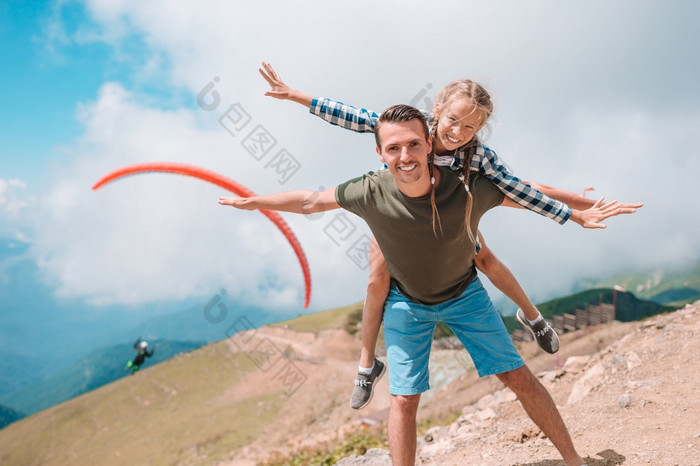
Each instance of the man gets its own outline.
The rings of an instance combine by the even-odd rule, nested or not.
[[[246,198],[219,198],[220,204],[248,210],[265,209],[309,214],[341,207],[362,217],[370,227],[384,255],[393,284],[385,306],[384,329],[390,380],[391,404],[388,426],[389,444],[393,463],[397,465],[414,465],[416,449],[416,415],[421,393],[428,389],[428,360],[434,327],[438,321],[446,322],[469,351],[480,376],[494,374],[517,395],[529,415],[560,452],[568,466],[583,464],[550,395],[524,364],[476,275],[474,264],[475,245],[473,237],[467,230],[467,192],[461,180],[449,168],[433,167],[430,154],[432,148],[425,117],[416,109],[402,104],[383,111],[375,130],[379,158],[389,169],[357,178],[323,192],[297,191]],[[498,205],[514,205],[491,182],[473,174],[468,186],[473,199],[469,225],[472,232],[477,232],[479,218],[488,210]],[[585,213],[594,223],[621,213],[629,213],[613,202],[602,207],[599,202]]]
[[[148,349],[148,341],[142,341],[139,337],[133,346],[137,353],[136,357],[132,360],[128,361],[125,370],[132,369],[131,375],[134,375],[140,368],[140,367],[148,356],[148,358],[152,357],[155,351],[154,347],[150,352]]]

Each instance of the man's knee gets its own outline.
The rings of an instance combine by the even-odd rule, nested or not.
[[[499,374],[496,375],[501,381],[505,385],[517,394],[519,392],[533,387],[539,383],[527,366],[523,364],[520,368]]]
[[[420,399],[420,395],[419,394],[415,395],[391,395],[391,408],[399,411],[403,414],[415,414],[417,410],[419,403]]]

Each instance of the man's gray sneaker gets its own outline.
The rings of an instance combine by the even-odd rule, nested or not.
[[[522,309],[518,309],[515,316],[522,326],[530,331],[540,347],[545,351],[552,354],[556,353],[559,348],[559,339],[555,330],[543,319],[542,319],[532,326],[528,321]]]
[[[351,397],[350,404],[353,409],[361,409],[368,405],[372,399],[375,383],[381,379],[385,372],[386,368],[385,364],[381,361],[375,358],[373,369],[369,375],[358,372],[353,391]]]

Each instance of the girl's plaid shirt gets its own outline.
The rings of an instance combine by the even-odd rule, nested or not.
[[[512,175],[500,161],[496,153],[481,143],[474,148],[474,155],[471,159],[470,170],[475,171],[490,179],[503,193],[522,207],[552,219],[562,224],[568,220],[572,212],[571,207],[546,195],[524,183],[518,178]],[[358,108],[325,98],[313,98],[310,107],[310,113],[318,116],[330,123],[357,132],[374,132],[374,128],[379,117],[378,113],[362,108]],[[459,151],[452,156],[446,157],[436,157],[435,164],[449,166],[456,171],[461,171],[464,165],[467,154],[463,151]],[[433,118],[431,114],[423,112],[430,124]]]

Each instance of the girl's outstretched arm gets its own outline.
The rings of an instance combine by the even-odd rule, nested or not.
[[[283,100],[291,100],[309,108],[310,113],[318,116],[330,123],[356,132],[374,132],[374,128],[379,117],[377,113],[363,108],[359,108],[326,98],[314,98],[302,92],[291,88],[285,84],[269,63],[263,62],[259,72],[272,88],[264,95]]]
[[[312,100],[311,96],[300,91],[291,88],[285,84],[269,63],[262,62],[262,68],[259,68],[259,72],[272,88],[263,95],[268,96],[282,100],[291,100],[307,107],[311,105]]]
[[[477,148],[471,160],[470,169],[481,173],[492,181],[506,196],[502,205],[525,208],[554,220],[561,224],[565,223],[569,218],[585,228],[605,228],[601,221],[616,215],[633,213],[643,204],[633,203],[619,203],[615,201],[602,205],[602,198],[596,202],[592,202],[584,197],[565,191],[543,185],[538,186],[545,188],[541,191],[511,174],[502,164],[495,152],[482,145]],[[566,201],[571,201],[581,208],[573,209]],[[543,191],[553,194],[552,198]]]
[[[573,209],[571,217],[572,220],[585,228],[606,228],[606,226],[601,222],[611,217],[623,214],[631,214],[636,212],[637,207],[626,207],[630,205],[641,207],[641,204],[622,204],[616,201],[613,201],[603,204],[604,198],[602,197],[591,207],[584,210]]]
[[[592,206],[582,210],[576,209],[572,209],[570,219],[584,228],[595,229],[603,229],[607,226],[601,222],[611,217],[623,214],[630,214],[635,213],[637,209],[644,205],[639,203],[621,203],[614,201],[603,204],[604,197],[598,200],[594,202]],[[501,205],[509,207],[524,208],[508,197],[505,197]],[[587,203],[582,204],[587,206]]]
[[[589,199],[582,195],[568,191],[533,182],[525,181],[526,184],[530,185],[535,189],[551,197],[567,204],[574,209],[583,210],[590,209],[596,203],[596,199]],[[641,203],[620,203],[619,205],[624,211],[620,213],[634,213],[638,207],[639,209],[644,205]],[[586,188],[585,192],[594,188]]]
[[[565,223],[570,217],[572,213],[571,207],[565,203],[552,198],[530,186],[509,172],[507,168],[503,165],[495,152],[483,145],[478,145],[472,157],[469,169],[480,173],[491,180],[506,196],[511,201],[521,207],[552,219],[561,224]],[[464,154],[460,152],[456,156],[456,161],[460,158],[464,158]]]

